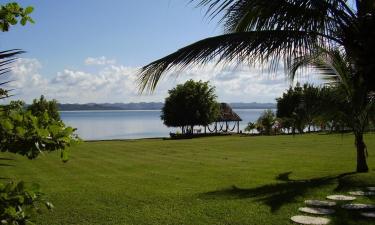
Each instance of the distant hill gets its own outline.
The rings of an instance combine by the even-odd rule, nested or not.
[[[163,107],[163,103],[159,102],[142,102],[138,103],[98,103],[76,104],[58,104],[58,107],[60,111],[69,111],[90,110],[159,110]]]
[[[160,110],[163,106],[163,102],[141,102],[139,103],[98,103],[76,104],[59,104],[58,106],[60,111],[69,111],[92,110]],[[276,104],[272,103],[258,103],[254,102],[252,103],[230,103],[231,107],[237,109],[261,109],[276,108]]]

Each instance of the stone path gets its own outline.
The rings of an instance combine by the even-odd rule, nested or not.
[[[338,201],[352,201],[356,199],[356,197],[343,195],[330,195],[326,197],[328,199]]]
[[[325,207],[331,207],[336,206],[336,202],[331,201],[327,201],[313,200],[305,200],[305,204],[310,206]]]
[[[341,205],[341,208],[349,210],[368,210],[375,209],[375,205],[358,203],[345,203],[346,202],[355,200],[357,198],[355,196],[375,196],[375,187],[367,187],[366,190],[368,191],[352,191],[348,193],[353,196],[349,196],[345,195],[330,195],[325,198],[335,201],[310,200],[305,200],[304,202],[308,207],[302,207],[298,209],[300,212],[317,215],[327,215],[334,214],[335,210],[331,208],[336,206],[338,201],[346,204]],[[299,224],[320,225],[328,224],[330,221],[330,219],[323,217],[311,216],[297,215],[290,217],[292,221]],[[375,218],[375,211],[367,212],[361,212],[360,214],[364,217],[371,218]]]
[[[362,191],[353,191],[348,193],[351,195],[360,196],[375,196],[375,192],[371,191],[366,191],[368,192]]]
[[[375,212],[365,212],[360,214],[362,215],[362,216],[370,218],[375,218]]]
[[[375,207],[374,205],[366,204],[356,203],[352,203],[354,204],[345,204],[341,206],[341,207],[345,209],[356,210],[370,209],[374,209]]]
[[[334,209],[318,208],[306,207],[302,207],[298,209],[300,210],[299,211],[312,214],[323,215],[327,215],[335,213],[335,210]]]
[[[329,223],[330,221],[329,219],[321,217],[313,217],[309,216],[298,215],[296,216],[291,217],[291,218],[292,221],[300,224],[319,225],[324,225]]]

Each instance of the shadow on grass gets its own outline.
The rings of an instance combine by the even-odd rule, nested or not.
[[[9,161],[13,161],[15,159],[9,158],[0,157],[0,160]]]
[[[272,212],[276,211],[282,206],[289,203],[294,202],[297,197],[304,196],[306,192],[326,185],[331,184],[335,181],[353,173],[345,173],[333,176],[327,176],[319,178],[308,179],[302,180],[295,180],[288,178],[292,172],[287,172],[280,174],[275,179],[279,181],[282,181],[282,183],[269,184],[253,188],[240,188],[236,186],[231,187],[226,189],[209,192],[201,194],[199,197],[203,199],[234,199],[253,198],[257,201],[262,202],[270,207]]]
[[[366,218],[360,215],[361,212],[370,211],[368,210],[360,210],[362,211],[356,210],[351,210],[349,211],[345,209],[343,209],[339,207],[335,207],[336,212],[330,217],[331,219],[331,223],[329,224],[338,225],[350,225],[369,224],[374,224],[374,219],[368,218]]]
[[[10,164],[0,163],[0,167],[12,167],[15,165]]]

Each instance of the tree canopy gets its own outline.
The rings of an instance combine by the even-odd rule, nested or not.
[[[39,99],[34,99],[32,104],[29,107],[28,105],[28,110],[32,112],[33,115],[38,116],[46,112],[49,116],[50,117],[57,121],[60,120],[60,115],[58,111],[58,105],[57,100],[54,99],[49,101],[42,95]]]
[[[257,120],[256,127],[256,128],[260,134],[270,135],[272,133],[272,129],[276,121],[275,113],[270,109],[268,109],[263,112]]]
[[[168,91],[169,95],[165,100],[165,103],[162,109],[162,113],[161,118],[166,126],[171,127],[181,127],[184,134],[188,126],[192,132],[194,125],[207,125],[215,121],[219,114],[219,105],[216,101],[215,89],[206,82],[189,80],[183,84],[178,85],[174,88]]]

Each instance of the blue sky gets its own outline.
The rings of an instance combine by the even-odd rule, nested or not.
[[[210,80],[216,87],[219,100],[231,102],[274,102],[274,98],[280,95],[288,85],[283,75],[271,76],[262,73],[259,68],[223,69],[214,68],[213,64],[201,69],[194,69],[182,72],[178,79],[164,79],[153,95],[138,95],[136,87],[136,72],[139,67],[195,41],[203,38],[220,34],[221,28],[216,21],[210,21],[204,14],[204,9],[196,8],[186,0],[78,0],[50,1],[23,0],[18,2],[23,6],[31,5],[35,7],[32,17],[37,23],[25,26],[17,26],[7,33],[2,33],[0,45],[2,49],[20,48],[27,51],[15,65],[12,77],[16,91],[16,98],[20,98],[28,102],[42,94],[50,98],[55,98],[61,102],[122,102],[163,101],[169,89],[179,83],[191,78],[197,80]]]
[[[52,71],[68,67],[78,67],[83,59],[90,56],[103,55],[109,58],[114,58],[121,63],[131,66],[137,66],[142,65],[173,51],[180,47],[205,37],[215,35],[221,31],[216,22],[211,22],[204,18],[204,13],[201,9],[195,8],[193,4],[188,4],[188,0],[106,0],[72,0],[56,1],[25,0],[17,2],[24,6],[31,5],[36,8],[32,16],[37,23],[23,27],[18,26],[10,32],[2,35],[1,48],[22,48],[29,52],[24,57],[36,57],[43,63],[48,64],[48,68]]]

